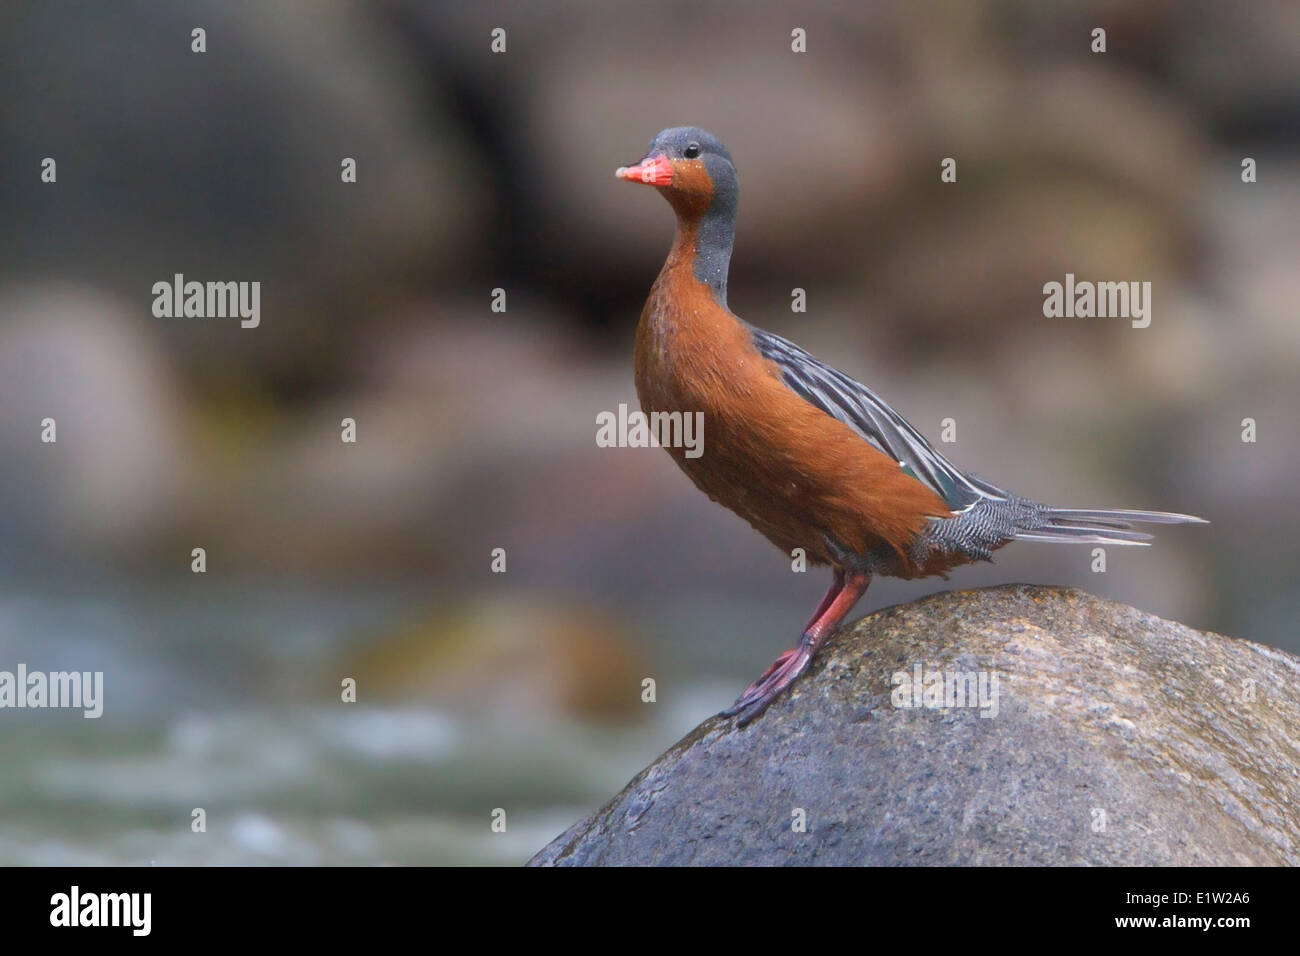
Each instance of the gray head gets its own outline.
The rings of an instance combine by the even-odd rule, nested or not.
[[[615,173],[620,179],[655,186],[672,206],[681,223],[695,227],[695,275],[713,289],[720,302],[725,305],[727,271],[733,243],[735,218],[738,201],[738,178],[728,150],[717,137],[698,127],[676,127],[663,130],[653,139],[644,158],[634,166],[619,168]]]
[[[703,129],[688,126],[665,129],[653,139],[643,160],[634,166],[621,168],[615,173],[620,179],[657,186],[681,217],[698,219],[706,214],[734,216],[738,197],[738,179],[730,154],[720,139]]]

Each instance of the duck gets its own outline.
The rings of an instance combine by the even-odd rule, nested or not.
[[[616,169],[617,179],[657,190],[677,217],[675,234],[661,270],[651,286],[635,332],[634,379],[641,410],[648,418],[695,415],[704,426],[702,446],[693,454],[672,440],[659,442],[699,490],[740,517],[785,553],[831,570],[832,581],[794,647],[781,655],[719,716],[736,718],[741,728],[756,719],[804,673],[819,649],[865,595],[873,576],[913,579],[944,575],[958,566],[992,560],[995,551],[1014,541],[1131,546],[1149,545],[1152,535],[1133,529],[1135,524],[1207,523],[1193,515],[1160,511],[1056,508],[1018,495],[955,465],[874,391],[790,341],[746,322],[727,306],[727,281],[735,234],[740,185],[732,157],[720,139],[699,127],[683,126],[659,131],[641,161]]]

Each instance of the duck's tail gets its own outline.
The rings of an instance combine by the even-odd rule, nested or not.
[[[1131,530],[1135,523],[1177,524],[1194,523],[1209,523],[1205,519],[1185,514],[1135,510],[1102,510],[1045,508],[1038,514],[1043,522],[1032,527],[1018,529],[1015,535],[1017,539],[1053,542],[1148,546],[1153,536],[1142,532]]]

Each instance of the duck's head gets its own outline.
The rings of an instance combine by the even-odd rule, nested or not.
[[[662,193],[682,218],[697,219],[707,214],[734,217],[738,191],[738,179],[729,152],[720,140],[705,130],[695,127],[676,127],[663,130],[654,138],[645,156],[639,163],[616,170],[616,177],[632,182],[654,186]]]

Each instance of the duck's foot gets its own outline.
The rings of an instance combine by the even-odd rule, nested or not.
[[[800,646],[783,653],[773,663],[737,700],[731,707],[721,712],[719,716],[726,717],[740,715],[736,725],[743,727],[763,713],[767,708],[806,668],[812,657],[813,648],[809,642],[802,640]]]

